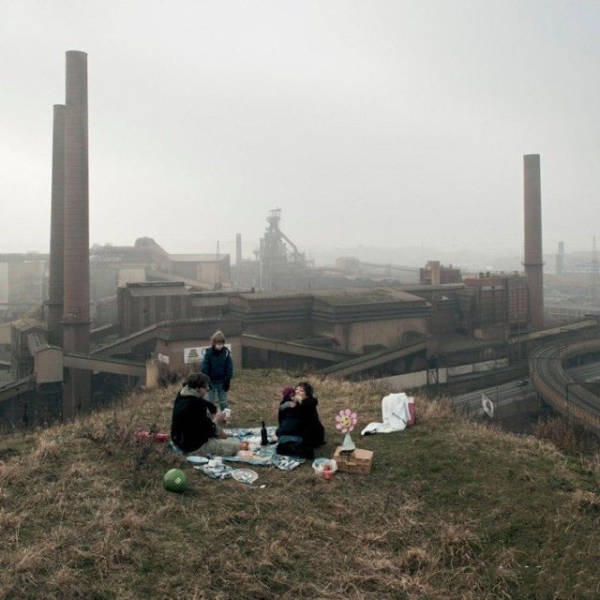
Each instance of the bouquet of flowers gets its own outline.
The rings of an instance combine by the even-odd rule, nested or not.
[[[336,429],[340,430],[342,433],[347,434],[353,430],[357,423],[357,414],[347,408],[341,410],[335,418],[336,422]]]
[[[335,418],[336,422],[336,428],[344,434],[344,438],[342,446],[342,452],[352,452],[356,448],[354,443],[352,440],[350,433],[353,430],[357,423],[357,414],[350,409],[346,408],[341,410]]]

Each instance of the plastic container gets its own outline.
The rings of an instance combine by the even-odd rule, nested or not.
[[[322,478],[329,481],[337,470],[337,462],[333,459],[322,458],[318,458],[313,461],[312,466],[316,476]]]

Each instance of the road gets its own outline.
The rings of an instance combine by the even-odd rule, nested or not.
[[[516,402],[529,400],[535,398],[537,393],[529,378],[524,378],[496,386],[488,387],[454,397],[452,403],[455,410],[469,414],[478,415],[483,414],[482,403],[482,394],[487,395],[497,408]],[[568,374],[577,382],[588,383],[600,381],[600,361],[591,363],[568,369]],[[570,393],[574,391],[575,385],[569,383]]]

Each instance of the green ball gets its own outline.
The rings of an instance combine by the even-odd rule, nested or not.
[[[173,468],[169,470],[164,476],[163,480],[165,489],[172,492],[181,493],[185,490],[187,481],[185,473],[182,470]]]

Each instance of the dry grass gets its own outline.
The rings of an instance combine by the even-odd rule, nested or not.
[[[585,452],[585,442],[583,429],[568,422],[568,420],[561,416],[553,416],[549,418],[539,420],[534,427],[534,433],[536,437],[549,441],[562,451],[571,454],[581,454]]]
[[[443,403],[418,402],[418,425],[404,433],[364,438],[359,446],[375,450],[375,464],[369,477],[337,473],[332,482],[316,481],[308,464],[290,473],[258,468],[260,479],[253,488],[232,481],[214,482],[194,471],[159,444],[136,440],[131,433],[139,428],[167,431],[175,389],[132,395],[118,409],[101,412],[81,421],[41,432],[4,438],[0,443],[0,598],[120,599],[147,598],[246,599],[272,598],[293,599],[432,598],[449,599],[544,598],[599,598],[597,570],[600,546],[598,472],[590,464],[567,457],[550,444],[531,438],[520,439],[455,418]],[[257,425],[261,419],[274,423],[280,388],[297,378],[281,372],[247,372],[234,383],[230,402],[239,425]],[[379,401],[385,390],[368,383],[351,383],[314,379],[329,440],[322,453],[330,456],[339,437],[331,428],[336,411],[348,405],[359,413],[360,425],[379,418]],[[184,495],[169,494],[162,487],[162,473],[174,465],[185,467],[191,485]]]

